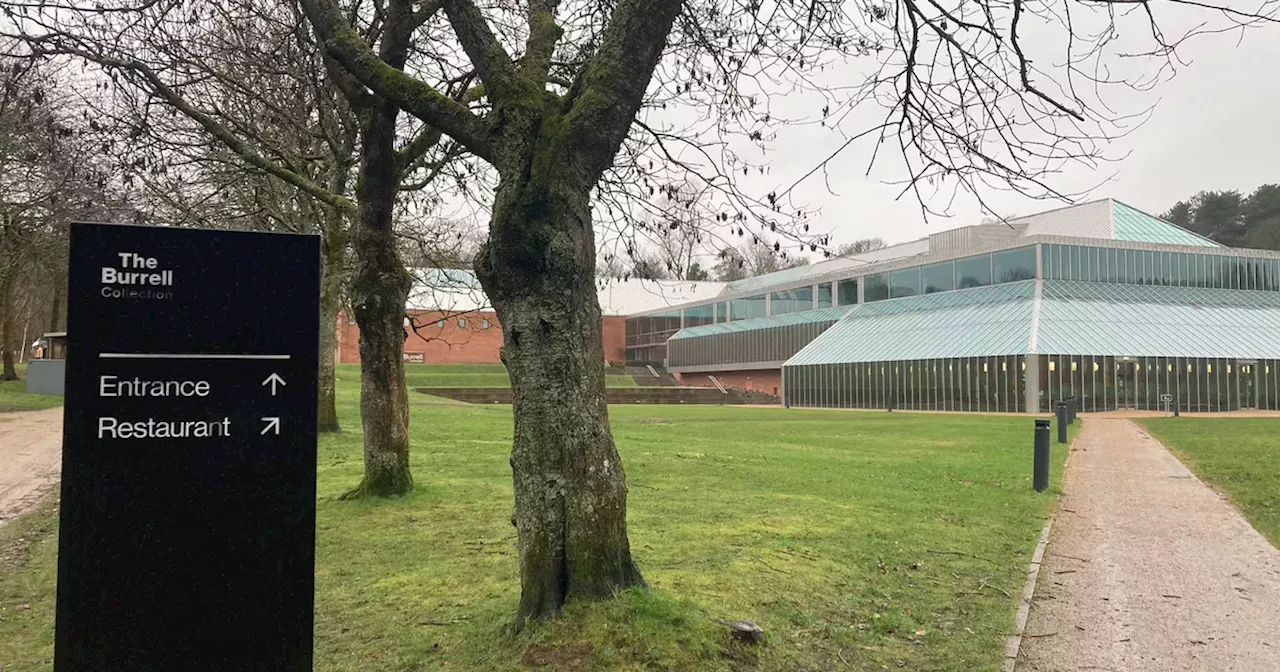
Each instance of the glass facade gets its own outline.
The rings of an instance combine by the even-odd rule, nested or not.
[[[715,320],[714,316],[715,304],[706,304],[708,305],[690,307],[683,310],[684,320],[683,326],[688,327],[699,326],[707,324],[713,324]]]
[[[1023,356],[1009,355],[985,357],[813,365],[785,368],[783,384],[787,405],[806,407],[1000,412],[1025,412],[1026,380]]]
[[[830,319],[825,321],[785,325],[692,337],[684,337],[668,341],[669,365],[675,367],[723,365],[763,362],[780,362],[788,359],[828,329],[836,320]]]
[[[1280,260],[1192,253],[1123,249],[1070,245],[1048,244],[1042,246],[1044,278],[1049,279],[1161,286],[1272,291],[1280,291]]]
[[[1183,412],[1217,412],[1250,409],[1280,410],[1280,360],[1252,360],[1217,358],[1158,357],[1121,357],[1077,355],[1041,355],[1036,358],[1041,386],[1039,407],[1042,412],[1050,412],[1059,400],[1075,397],[1082,412],[1122,410],[1172,411],[1175,405]]]
[[[890,298],[889,289],[889,279],[887,274],[878,274],[868,275],[863,277],[864,286],[863,290],[865,303],[883,300]]]
[[[955,279],[955,262],[944,262],[939,264],[928,265],[921,268],[921,281],[924,293],[932,293],[955,290],[956,286]]]
[[[813,292],[813,287],[800,287],[772,293],[770,297],[770,315],[779,315],[796,312],[800,312],[814,309]]]
[[[898,298],[917,295],[921,293],[921,276],[919,267],[915,267],[890,272],[890,283],[889,298]]]
[[[659,315],[631,317],[626,320],[625,344],[627,361],[632,362],[662,364],[666,357],[666,341],[681,328],[681,311],[677,310]]]
[[[766,316],[766,297],[763,295],[735,300],[730,301],[729,315],[732,321],[762,317]]]
[[[1036,251],[1034,247],[1025,247],[995,253],[991,255],[993,267],[992,275],[997,283],[1004,283],[1032,279],[1036,278]]]
[[[833,307],[833,299],[832,284],[826,283],[817,286],[817,309]]]
[[[1045,243],[777,291],[683,310],[683,327],[709,327],[668,341],[681,327],[681,312],[627,319],[627,359],[711,372],[796,361],[784,369],[782,391],[788,405],[797,407],[1051,413],[1057,401],[1075,397],[1084,413],[1120,410],[1218,412],[1251,409],[1280,410],[1280,273],[1280,259],[1261,259],[1231,254],[1206,254],[1215,248],[1162,251]],[[1112,354],[1018,354],[1029,349],[1053,352],[1107,352]],[[848,310],[831,307],[858,305],[860,289],[864,303],[902,299]],[[1210,357],[1153,356],[1163,352],[1216,356]],[[1045,283],[1030,282],[1039,272]]]
[[[978,257],[956,260],[955,265],[956,289],[964,289],[993,285],[992,280],[991,260],[989,255],[983,255]]]
[[[838,305],[842,306],[858,304],[858,279],[847,279],[838,282]]]

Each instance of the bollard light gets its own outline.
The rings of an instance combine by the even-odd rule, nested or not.
[[[1033,487],[1036,492],[1043,492],[1048,488],[1049,480],[1049,466],[1050,450],[1049,431],[1050,421],[1046,419],[1035,419],[1035,425],[1033,467]]]

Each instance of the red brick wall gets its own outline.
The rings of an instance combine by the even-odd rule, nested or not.
[[[404,353],[422,353],[427,364],[470,363],[500,363],[499,353],[503,342],[502,328],[493,312],[481,312],[462,315],[423,311],[415,313],[416,331],[411,329],[404,346]],[[622,361],[625,356],[625,316],[608,316],[603,318],[603,343],[606,361]],[[340,316],[338,328],[338,362],[343,363],[356,363],[360,361],[358,327],[344,316]],[[465,326],[460,326],[460,320],[465,320]],[[443,319],[443,327],[436,326]]]
[[[607,362],[625,361],[626,357],[625,346],[625,324],[626,318],[622,316],[605,316],[602,320],[603,331],[602,336],[605,358]]]
[[[776,395],[781,395],[781,369],[770,369],[766,370],[751,370],[678,374],[683,385],[699,387],[713,387],[707,375],[714,375],[720,382],[724,386],[760,391]]]

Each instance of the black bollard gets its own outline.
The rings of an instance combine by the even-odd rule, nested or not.
[[[1173,403],[1173,413],[1174,417],[1180,417],[1180,401],[1176,398]]]
[[[1047,489],[1049,482],[1049,468],[1050,448],[1049,431],[1050,421],[1046,419],[1035,419],[1035,436],[1033,470],[1033,487],[1036,492],[1042,492]]]
[[[1058,443],[1063,444],[1067,443],[1067,432],[1069,421],[1069,405],[1065,402],[1058,402],[1056,409],[1056,414],[1058,434]]]

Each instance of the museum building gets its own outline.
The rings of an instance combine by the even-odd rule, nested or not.
[[[787,406],[802,407],[1021,412],[1049,411],[1058,400],[1074,396],[1083,412],[1128,409],[1216,412],[1243,409],[1280,409],[1280,252],[1229,248],[1109,198],[1000,222],[942,231],[919,240],[731,283],[709,297],[627,315],[625,323],[626,360],[664,365],[687,385],[732,385],[776,392]]]

